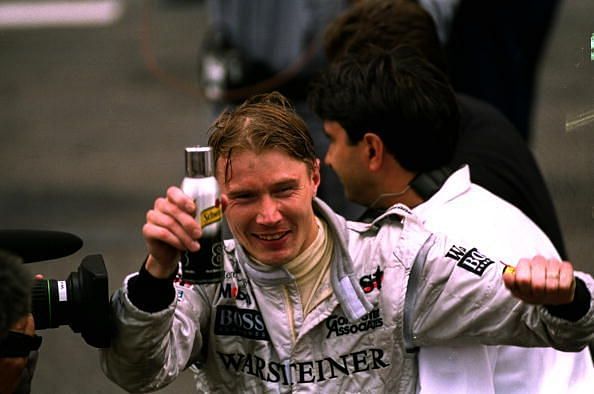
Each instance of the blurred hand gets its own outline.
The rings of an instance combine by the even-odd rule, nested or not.
[[[537,256],[531,259],[521,259],[515,269],[508,270],[504,273],[503,278],[505,285],[515,297],[527,303],[532,304],[557,305],[570,303],[574,300],[575,286],[574,270],[571,263],[560,261],[556,259],[546,259],[541,256]]]
[[[142,231],[148,248],[149,256],[146,265],[147,270],[154,276],[158,278],[165,278],[171,275],[177,268],[180,252],[187,250],[195,252],[201,247],[197,241],[202,233],[199,223],[195,219],[196,206],[192,199],[186,195],[177,187],[170,187],[167,191],[167,196],[156,199],[153,209],[149,210],[146,216],[147,220]]]
[[[34,319],[32,314],[28,314],[28,315],[19,320],[17,323],[15,323],[11,329],[13,331],[19,332],[23,333],[27,335],[33,335],[35,334],[35,330]]]
[[[7,357],[5,358],[0,358],[0,393],[13,393],[17,387],[23,374],[23,371],[27,365],[28,357]],[[21,319],[11,327],[11,330],[23,333],[29,335],[34,335],[35,331],[33,316],[30,314]]]

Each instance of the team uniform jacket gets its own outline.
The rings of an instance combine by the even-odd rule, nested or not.
[[[177,298],[167,309],[151,314],[140,310],[131,303],[127,294],[127,280],[111,301],[117,318],[118,334],[110,348],[102,352],[102,366],[108,377],[129,391],[151,391],[169,383],[184,369],[197,361],[202,364],[212,392],[291,393],[295,392],[352,393],[414,393],[417,388],[416,348],[430,345],[511,344],[530,346],[552,346],[569,351],[581,350],[594,336],[594,311],[591,306],[587,314],[574,323],[551,315],[545,308],[526,305],[513,298],[502,284],[503,264],[482,254],[470,245],[463,245],[426,231],[406,207],[397,205],[370,224],[347,222],[328,208],[323,202],[316,200],[313,205],[317,215],[327,222],[335,243],[331,265],[330,282],[321,286],[332,286],[333,294],[303,318],[300,299],[294,279],[284,268],[263,271],[248,259],[240,246],[231,241],[226,241],[224,253],[225,280],[220,284],[201,286],[177,286]],[[594,285],[591,277],[578,273],[592,293]],[[294,315],[294,327],[289,326],[288,312]]]
[[[457,347],[425,347],[420,349],[418,357],[419,371],[419,388],[421,394],[462,393],[474,393],[479,386],[481,394],[528,394],[589,393],[594,385],[594,369],[588,348],[576,353],[561,352],[551,348],[523,348],[511,346],[489,346],[476,345]],[[468,167],[463,167],[450,176],[438,192],[431,198],[413,209],[424,225],[430,231],[447,233],[449,237],[477,247],[483,254],[496,256],[513,265],[522,258],[540,255],[550,258],[559,258],[553,245],[542,231],[518,209],[479,186],[471,183]]]

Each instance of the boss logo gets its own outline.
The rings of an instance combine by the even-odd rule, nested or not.
[[[468,251],[462,247],[454,245],[447,253],[446,256],[458,261],[457,266],[458,266],[478,276],[482,276],[487,267],[495,262],[481,253],[475,248],[473,248]]]
[[[239,336],[252,339],[265,340],[270,340],[262,315],[259,311],[248,309],[242,309],[227,305],[217,306],[215,325],[215,334],[227,336]]]

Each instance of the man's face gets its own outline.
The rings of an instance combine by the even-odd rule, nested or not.
[[[361,142],[351,145],[347,134],[343,127],[337,122],[333,121],[324,121],[323,125],[325,133],[329,140],[328,150],[323,161],[334,170],[343,184],[345,193],[347,198],[352,201],[364,205],[368,202],[366,196],[366,191],[369,187],[367,180],[367,168],[364,160],[365,152]]]
[[[232,169],[231,178],[228,183],[222,185],[222,192],[228,196],[228,204],[225,211],[226,220],[235,237],[249,254],[264,264],[276,266],[289,262],[307,248],[317,236],[317,227],[313,211],[312,202],[320,182],[319,167],[310,173],[306,164],[290,157],[285,153],[274,149],[259,154],[249,151],[234,153],[232,157]],[[225,158],[220,158],[217,163],[218,179],[223,180],[226,162]]]

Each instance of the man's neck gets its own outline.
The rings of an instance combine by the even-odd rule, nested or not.
[[[407,186],[407,188],[401,195],[399,192],[391,193],[383,193],[379,195],[377,200],[374,205],[369,208],[382,209],[387,209],[392,206],[399,203],[405,205],[410,208],[413,208],[425,201],[411,188]]]
[[[379,175],[376,189],[378,190],[377,197],[375,201],[369,205],[369,209],[380,209],[384,210],[398,203],[403,204],[411,208],[413,208],[425,201],[410,185],[417,173],[406,171],[395,161],[388,163],[383,172]]]

